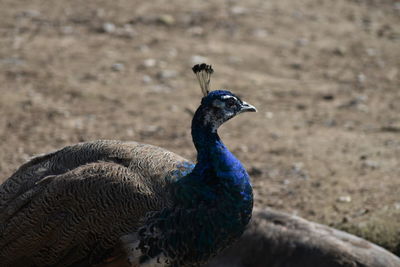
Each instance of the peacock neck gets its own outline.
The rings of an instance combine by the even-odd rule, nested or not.
[[[205,120],[205,116],[200,107],[193,118],[191,132],[194,145],[197,151],[197,166],[200,167],[210,166],[212,162],[212,154],[215,153],[216,149],[223,150],[227,149],[218,135],[217,131],[210,125],[204,122]]]
[[[196,112],[192,122],[192,138],[197,151],[197,163],[193,171],[193,177],[198,177],[205,180],[216,179],[223,180],[238,187],[245,189],[241,186],[250,186],[249,178],[246,171],[240,162],[229,150],[224,144],[218,135],[216,129],[211,125],[204,123],[207,115],[200,107]]]

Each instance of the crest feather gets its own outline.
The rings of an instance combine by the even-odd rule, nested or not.
[[[196,75],[200,85],[202,91],[204,96],[208,95],[208,94],[210,91],[210,79],[211,75],[214,71],[211,65],[208,65],[204,63],[193,66],[192,70]]]

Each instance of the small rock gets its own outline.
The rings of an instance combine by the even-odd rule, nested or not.
[[[305,38],[300,38],[301,39],[297,39],[295,42],[296,45],[299,46],[307,46],[309,44],[309,40]]]
[[[350,220],[351,219],[347,216],[344,216],[342,219],[342,223],[348,223]]]
[[[356,214],[353,215],[357,216],[361,216],[366,214],[369,213],[369,209],[365,208],[363,208],[361,209],[354,213]]]
[[[300,63],[293,63],[289,66],[293,69],[299,70],[302,69],[302,64]]]
[[[149,46],[145,45],[140,45],[135,48],[141,52],[141,53],[145,53],[150,51],[150,50]]]
[[[155,59],[151,58],[147,59],[143,61],[143,66],[147,67],[145,68],[150,68],[156,66],[157,61]]]
[[[304,163],[302,162],[297,162],[292,165],[292,169],[295,171],[299,171],[304,167]]]
[[[167,14],[161,14],[163,15],[159,15],[156,20],[159,23],[164,25],[171,26],[175,24],[176,22],[175,18],[171,15]]]
[[[378,162],[370,160],[366,160],[362,163],[362,167],[365,168],[376,169],[380,167],[380,164]]]
[[[366,79],[366,76],[362,73],[361,73],[357,75],[357,79],[359,83],[365,83]]]
[[[111,68],[113,71],[119,72],[124,70],[125,69],[125,65],[122,63],[116,63],[112,65]]]
[[[327,95],[323,95],[322,98],[327,101],[331,101],[334,100],[334,95],[330,94],[325,94]]]
[[[248,13],[248,9],[244,7],[240,6],[233,6],[230,10],[233,15],[242,15]]]
[[[324,121],[324,126],[329,127],[333,127],[337,125],[337,122],[333,119],[328,119]]]
[[[149,75],[144,75],[142,78],[143,83],[147,84],[151,83],[152,79]]]
[[[299,110],[303,110],[307,109],[307,106],[304,104],[299,103],[299,104],[296,105],[296,108]]]
[[[208,61],[208,59],[209,58],[205,57],[199,55],[195,55],[191,57],[191,64],[199,64],[204,63]]]
[[[111,33],[115,32],[116,28],[116,27],[113,23],[107,22],[103,24],[102,27],[102,31],[106,33]]]
[[[380,130],[384,132],[387,132],[400,133],[400,126],[390,125],[388,126],[382,126]]]
[[[349,196],[342,196],[338,197],[337,201],[343,203],[350,203],[351,201],[351,197]]]
[[[372,57],[377,55],[378,54],[376,49],[372,48],[367,48],[366,51],[367,55]]]
[[[19,65],[25,64],[25,61],[22,59],[15,57],[8,57],[10,58],[6,58],[0,59],[0,64]]]
[[[333,54],[339,56],[344,56],[346,53],[346,48],[344,47],[336,47],[335,49],[334,47]]]

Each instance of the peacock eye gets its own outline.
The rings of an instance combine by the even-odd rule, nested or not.
[[[230,98],[226,100],[226,106],[229,108],[233,107],[233,105],[234,107],[236,103],[235,99],[231,98]]]

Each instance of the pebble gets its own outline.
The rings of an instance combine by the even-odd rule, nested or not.
[[[335,96],[331,94],[326,94],[322,96],[323,100],[330,101],[334,100]]]
[[[337,201],[343,203],[350,203],[351,201],[351,197],[349,196],[342,196],[338,197]]]
[[[233,6],[230,10],[233,15],[242,15],[248,13],[248,9],[244,7],[240,6]]]
[[[333,127],[337,125],[337,122],[333,119],[329,119],[325,120],[323,124],[325,125],[323,126],[329,127]]]
[[[359,83],[365,83],[366,79],[366,76],[362,73],[361,73],[357,75],[357,79]]]
[[[302,64],[300,63],[293,63],[289,66],[293,69],[299,70],[302,69]]]
[[[376,169],[380,167],[380,166],[379,162],[374,161],[370,160],[365,160],[364,162],[363,160],[362,167],[365,168]]]
[[[163,15],[159,15],[156,20],[158,23],[163,24],[169,26],[171,26],[175,24],[176,22],[175,18],[171,15],[167,14],[161,14]]]
[[[299,46],[307,46],[309,44],[309,40],[305,38],[300,38],[301,39],[297,39],[295,42],[296,45]]]
[[[116,28],[116,27],[113,23],[107,22],[102,25],[102,30],[106,33],[111,33],[115,32]]]
[[[376,49],[372,48],[367,48],[366,51],[367,55],[372,57],[377,55],[378,53]]]
[[[122,63],[116,63],[112,65],[111,68],[113,71],[119,72],[124,70],[125,69],[125,65]]]
[[[346,53],[347,52],[345,47],[339,46],[341,47],[337,47],[333,50],[333,54],[339,56],[344,56]]]
[[[147,84],[152,82],[152,78],[148,75],[144,75],[142,78],[143,83]]]
[[[155,59],[151,58],[147,59],[146,58],[143,62],[143,66],[147,67],[145,68],[150,68],[156,66],[157,62]]]
[[[15,57],[8,57],[10,58],[6,58],[0,59],[0,64],[19,65],[25,64],[25,60]]]

